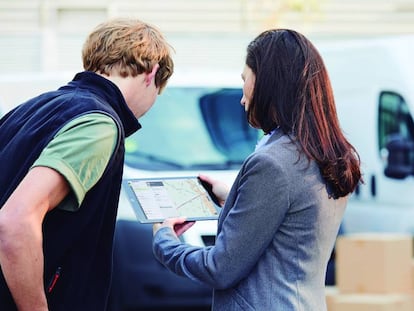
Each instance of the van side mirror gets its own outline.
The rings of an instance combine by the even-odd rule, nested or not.
[[[385,168],[384,172],[385,176],[395,179],[403,179],[409,176],[414,174],[414,142],[407,140],[403,136],[399,134],[391,135],[386,147],[388,154],[388,162]]]
[[[200,108],[203,118],[211,139],[217,150],[227,157],[228,161],[232,163],[242,163],[247,156],[254,150],[258,137],[258,130],[253,128],[248,124],[246,114],[243,107],[240,103],[242,96],[242,90],[230,88],[224,89],[202,96],[199,101]]]

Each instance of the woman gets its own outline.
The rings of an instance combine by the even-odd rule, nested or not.
[[[215,246],[201,248],[185,245],[177,237],[192,225],[184,219],[170,219],[161,224],[154,225],[153,251],[158,260],[174,272],[214,287],[213,310],[290,310],[319,311],[326,310],[324,287],[326,268],[346,205],[349,194],[353,192],[361,180],[360,164],[358,154],[341,132],[334,102],[333,93],[325,66],[317,50],[303,35],[291,30],[280,29],[265,31],[248,45],[246,62],[242,75],[244,82],[241,104],[245,107],[249,123],[256,128],[262,129],[266,135],[259,143],[255,152],[246,159],[229,193],[222,184],[205,176],[200,177],[212,184],[214,193],[224,204],[218,223],[218,231]]]

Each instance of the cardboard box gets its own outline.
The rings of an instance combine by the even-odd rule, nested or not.
[[[412,293],[414,296],[414,258],[411,263],[411,270],[412,286]]]
[[[332,304],[331,309],[328,309],[328,311],[414,311],[413,296],[409,295],[395,295],[391,294],[385,295],[375,294],[339,294],[332,300]]]
[[[339,292],[336,286],[326,286],[325,289],[325,295],[326,299],[327,311],[334,311],[334,301],[335,297],[339,294]]]
[[[338,237],[336,248],[336,282],[339,292],[344,293],[411,293],[413,288],[412,271],[412,261],[413,249],[412,238],[410,235],[390,234],[352,234]]]

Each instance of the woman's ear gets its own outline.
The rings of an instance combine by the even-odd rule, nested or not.
[[[152,71],[148,73],[146,73],[145,81],[146,83],[147,88],[151,83],[154,78],[155,80],[155,76],[160,66],[158,65],[160,64],[155,64],[153,67]]]

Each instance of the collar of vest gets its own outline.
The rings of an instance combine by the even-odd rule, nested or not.
[[[141,125],[128,106],[119,88],[111,81],[91,71],[85,71],[76,74],[73,80],[68,84],[74,87],[84,87],[106,101],[115,110],[122,122],[124,127],[125,134],[126,138],[141,128]]]

